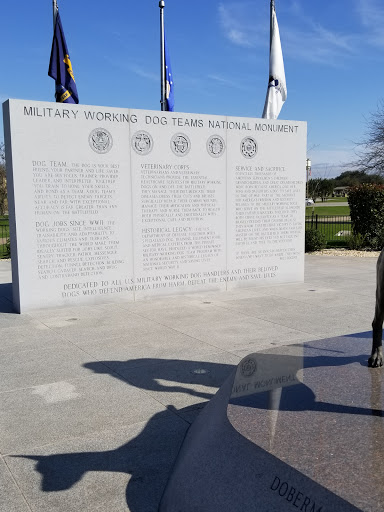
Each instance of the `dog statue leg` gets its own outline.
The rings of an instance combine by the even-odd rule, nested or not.
[[[368,366],[374,368],[383,366],[382,338],[383,326],[383,319],[379,320],[378,321],[375,315],[375,318],[372,324],[373,331],[372,350],[371,356],[368,361]]]
[[[371,356],[368,361],[368,366],[374,368],[383,366],[382,336],[383,331],[384,309],[384,249],[380,255],[377,262],[377,272],[376,295],[375,315],[372,324],[372,351]]]

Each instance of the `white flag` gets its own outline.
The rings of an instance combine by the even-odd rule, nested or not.
[[[267,94],[263,113],[262,117],[268,119],[277,119],[283,105],[287,97],[287,89],[286,84],[283,58],[279,31],[275,9],[272,10],[272,22],[271,27],[272,31],[271,38],[270,59],[269,70],[269,81]]]

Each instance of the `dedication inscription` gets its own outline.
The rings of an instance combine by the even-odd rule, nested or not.
[[[299,281],[303,279],[304,237],[304,208],[306,124],[302,122],[264,120],[75,105],[10,100],[3,104],[8,180],[14,301],[17,311],[26,311],[31,308],[102,301],[132,300],[153,295],[209,290],[225,290],[235,286],[248,286],[263,282]]]

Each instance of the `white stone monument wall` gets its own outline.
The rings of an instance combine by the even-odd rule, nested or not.
[[[11,100],[3,104],[10,218],[14,302],[17,310],[23,312],[34,308],[101,302],[133,300],[156,295],[182,293],[303,280],[304,256],[304,212],[306,140],[306,123],[127,109]]]

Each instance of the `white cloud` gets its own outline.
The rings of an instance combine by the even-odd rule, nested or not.
[[[340,66],[341,59],[354,55],[356,50],[357,37],[353,34],[345,34],[333,31],[323,26],[305,14],[299,2],[295,1],[280,11],[285,22],[281,23],[278,11],[278,18],[283,48],[283,54],[298,59],[334,66]],[[219,4],[219,18],[221,27],[225,35],[233,44],[244,47],[264,47],[269,45],[269,16],[266,2],[262,8],[254,3],[244,1],[235,3]]]
[[[132,72],[141,77],[145,78],[149,80],[158,82],[159,80],[159,75],[146,70],[139,66],[135,65],[128,65],[128,67]]]
[[[250,88],[244,86],[239,83],[221,76],[216,74],[211,74],[207,76],[207,78],[216,82],[224,86],[234,88],[239,90],[248,91],[250,90]]]
[[[384,22],[384,8],[382,0],[356,0],[356,10],[358,15],[359,15],[362,26],[366,29],[365,38],[368,43],[378,46],[384,46],[384,34],[383,30]]]
[[[346,170],[345,165],[349,162],[353,161],[356,157],[355,151],[353,146],[343,146],[339,147],[330,147],[326,149],[319,149],[315,148],[308,152],[312,162],[312,178],[330,178],[335,177]]]
[[[356,56],[367,50],[367,46],[380,48],[384,47],[384,0],[352,0],[350,14],[358,15],[357,24],[347,32],[339,30],[333,30],[325,24],[321,24],[314,18],[308,15],[309,9],[308,5],[301,0],[293,0],[289,3],[280,4],[277,12],[284,56],[330,66],[347,65],[348,59]],[[218,9],[219,22],[225,37],[235,45],[245,48],[267,47],[269,43],[269,2],[240,0],[236,2],[220,3]]]
[[[284,34],[283,51],[284,53],[297,59],[301,59],[306,61],[333,66],[340,66],[348,56],[355,54],[352,42],[351,37],[334,33],[319,25],[312,25],[311,30],[305,31],[300,31],[286,26]]]
[[[221,27],[225,35],[230,41],[236,45],[244,47],[254,47],[261,43],[264,39],[264,35],[268,38],[269,24],[266,28],[261,22],[257,23],[256,10],[254,5],[249,2],[238,2],[224,5],[223,3],[219,3],[219,19]]]
[[[127,62],[123,60],[119,60],[115,59],[105,56],[104,58],[110,65],[122,70],[131,72],[141,77],[151,81],[159,81],[159,75],[143,68],[143,67],[133,63]]]

